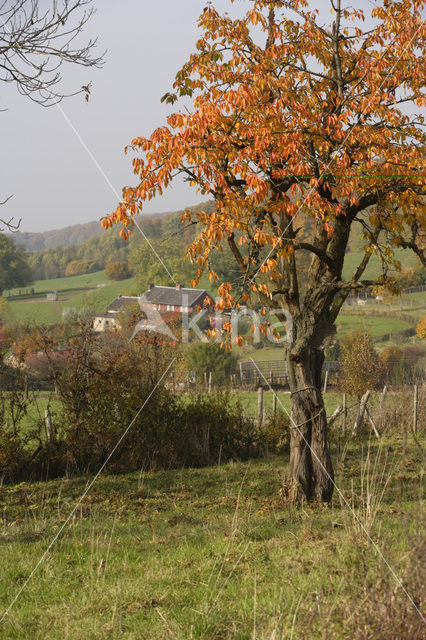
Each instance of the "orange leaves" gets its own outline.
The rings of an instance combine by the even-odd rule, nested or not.
[[[297,250],[298,237],[289,235],[301,219],[312,218],[328,236],[323,242],[332,242],[337,218],[363,206],[364,197],[380,193],[380,206],[389,213],[394,203],[403,210],[404,220],[398,223],[396,214],[386,218],[386,230],[392,229],[393,237],[415,218],[420,221],[420,208],[415,195],[425,167],[422,124],[403,111],[399,98],[420,106],[426,102],[422,93],[424,73],[419,49],[424,48],[419,11],[423,4],[414,0],[399,0],[374,9],[375,24],[366,32],[363,11],[349,7],[341,17],[341,36],[339,51],[343,88],[338,87],[332,25],[316,24],[317,14],[305,0],[291,0],[300,13],[293,20],[291,11],[268,24],[270,1],[258,0],[239,18],[219,14],[209,3],[198,21],[203,32],[190,59],[177,74],[173,91],[164,102],[173,103],[179,96],[193,99],[192,106],[169,114],[166,125],[155,130],[149,138],[135,137],[129,148],[136,154],[132,162],[138,184],[124,190],[122,203],[101,223],[106,228],[120,223],[124,234],[144,203],[162,193],[179,174],[203,194],[212,194],[216,202],[216,212],[183,213],[181,222],[196,222],[199,233],[186,252],[198,270],[192,284],[196,285],[205,269],[211,282],[218,278],[209,261],[212,249],[228,245],[231,240],[238,273],[256,297],[268,296],[280,279],[284,281]],[[222,283],[220,309],[234,304],[231,289]],[[413,175],[402,182],[391,177],[398,171]],[[377,212],[369,211],[371,227],[377,227],[379,219]],[[409,45],[418,30],[417,48]],[[250,296],[245,290],[242,299],[246,303]],[[271,35],[268,47],[264,47],[267,35]]]
[[[209,282],[213,282],[213,281],[218,279],[218,276],[216,272],[212,270],[209,270],[208,275]]]

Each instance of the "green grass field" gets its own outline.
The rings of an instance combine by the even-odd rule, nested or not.
[[[337,336],[340,338],[352,332],[359,330],[366,331],[373,339],[388,333],[396,333],[402,330],[410,328],[411,324],[398,318],[384,317],[349,315],[339,315],[336,323],[337,327]]]
[[[11,319],[18,322],[38,324],[52,324],[60,321],[66,309],[80,310],[87,307],[97,312],[102,312],[109,303],[119,294],[135,294],[133,278],[119,282],[107,282],[103,271],[90,274],[42,281],[38,281],[33,285],[36,294],[10,300]],[[363,315],[351,314],[351,307],[345,308],[337,320],[338,337],[342,337],[352,331],[365,330],[375,339],[387,334],[395,334],[412,326],[408,321],[392,316],[392,312],[410,315],[415,321],[419,321],[426,313],[426,294],[422,292],[387,299],[386,304],[378,303],[369,303],[363,310]],[[269,360],[278,360],[282,358],[282,350],[273,346],[267,346],[262,349],[254,349],[248,345],[242,348],[235,349],[238,359],[245,360],[252,358],[256,361]],[[60,298],[57,302],[46,301],[46,292],[57,290]],[[369,311],[373,312],[377,311],[389,313],[389,317],[368,316]],[[348,259],[354,260],[360,258],[349,252]],[[14,290],[10,294],[17,295],[19,290]],[[207,287],[208,281],[199,284]]]
[[[51,324],[61,321],[64,310],[69,309],[80,310],[87,307],[101,313],[109,303],[119,294],[125,294],[132,293],[133,278],[117,282],[106,281],[103,270],[95,273],[79,276],[74,276],[43,281],[39,281],[34,284],[35,294],[17,300],[11,299],[9,303],[13,320],[20,322],[28,322],[36,324]],[[47,301],[45,293],[53,290],[58,290],[59,299],[55,302]],[[15,289],[12,294],[18,294]]]
[[[343,279],[351,279],[355,273],[356,269],[361,262],[364,256],[364,251],[351,251],[346,254],[343,270]],[[400,261],[404,269],[415,268],[419,261],[413,252],[396,248],[394,251],[394,259]],[[379,257],[372,255],[363,276],[364,279],[376,279],[382,273],[381,262]],[[397,271],[393,271],[393,275],[397,275]]]
[[[237,391],[238,398],[246,414],[253,417],[257,417],[257,408],[258,396],[257,391]],[[326,410],[328,415],[331,415],[333,412],[342,401],[342,394],[331,392],[325,394],[324,398]],[[291,400],[289,392],[279,391],[277,393],[278,401],[277,399],[278,406],[284,411],[290,412],[290,404]],[[271,415],[273,403],[273,392],[265,389],[263,398],[264,414],[267,416]]]
[[[22,294],[27,290],[34,289],[35,293],[43,293],[55,290],[59,291],[73,289],[80,289],[86,287],[96,287],[98,284],[107,283],[104,272],[103,270],[92,273],[77,276],[73,276],[35,281],[33,285],[23,288],[18,288],[5,292],[11,296],[18,295],[20,290]]]
[[[284,504],[278,490],[289,459],[283,457],[197,469],[133,473],[116,476],[101,475],[82,500],[92,478],[87,477],[0,487],[1,526],[0,617],[18,597],[0,625],[0,637],[9,640],[82,640],[167,640],[287,640],[422,639],[423,624],[409,597],[419,606],[421,590],[421,453],[409,435],[406,446],[401,435],[368,444],[366,440],[331,441],[337,484],[332,506]]]

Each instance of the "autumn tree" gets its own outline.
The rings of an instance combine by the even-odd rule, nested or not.
[[[105,276],[109,279],[117,281],[123,280],[131,277],[132,274],[127,261],[112,261],[107,264],[105,270]]]
[[[131,229],[133,219],[144,203],[162,192],[180,174],[203,194],[211,194],[216,200],[216,212],[193,216],[200,233],[186,252],[197,268],[193,284],[197,283],[204,269],[215,280],[209,256],[220,244],[229,246],[240,271],[239,286],[224,281],[219,288],[222,309],[254,297],[285,319],[291,313],[292,327],[283,355],[287,362],[292,401],[290,473],[308,498],[330,501],[333,490],[333,470],[327,444],[327,422],[320,382],[325,347],[333,341],[334,323],[349,292],[369,286],[393,285],[387,269],[393,262],[393,247],[412,248],[424,262],[421,240],[425,225],[424,118],[416,112],[426,103],[423,92],[426,66],[424,62],[425,27],[422,16],[424,0],[379,0],[372,9],[366,27],[364,12],[344,0],[330,0],[330,25],[307,0],[260,0],[251,2],[245,14],[238,18],[220,14],[208,3],[198,21],[202,34],[190,59],[177,74],[172,91],[162,98],[170,104],[182,99],[182,109],[174,111],[150,137],[137,137],[131,142],[137,185],[123,188],[123,199],[103,225],[122,224],[124,238]],[[360,224],[365,238],[364,255],[350,277],[343,279],[342,272],[351,229]],[[362,277],[372,254],[377,254],[383,261],[383,275],[369,282]],[[299,268],[301,251],[310,253],[310,266],[306,282],[301,282]]]
[[[422,339],[426,338],[426,316],[424,316],[417,325],[416,328],[416,332],[419,338]]]
[[[80,275],[83,275],[92,272],[96,269],[96,263],[90,260],[81,259],[79,260],[74,260],[70,261],[66,267],[65,272],[65,277]]]
[[[341,355],[340,359],[341,373],[341,377],[340,382],[342,390],[351,395],[355,395],[359,398],[368,390],[373,390],[378,388],[382,380],[385,368],[384,364],[374,346],[369,335],[365,332],[361,331],[356,331],[346,336],[341,341]]]

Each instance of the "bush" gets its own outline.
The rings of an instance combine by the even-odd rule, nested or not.
[[[65,270],[65,275],[66,277],[79,275],[83,275],[95,271],[97,266],[93,261],[81,259],[82,260],[73,260],[69,262]]]
[[[71,345],[67,369],[59,375],[58,384],[62,406],[62,422],[64,429],[64,456],[68,468],[80,472],[97,469],[106,459],[127,428],[131,426],[111,459],[110,468],[117,470],[126,470],[152,467],[198,466],[232,458],[243,458],[260,452],[259,437],[251,421],[245,419],[237,403],[232,403],[229,396],[212,394],[192,397],[174,394],[170,387],[170,375],[163,379],[162,374],[180,358],[178,348],[160,338],[139,336],[130,342],[119,333],[111,334],[107,339],[93,336],[89,330],[85,330],[78,340]]]
[[[132,274],[129,265],[127,261],[117,261],[113,262],[109,262],[106,266],[105,271],[105,275],[107,279],[118,281],[123,280],[129,278]]]
[[[188,345],[184,356],[188,371],[194,374],[196,379],[197,383],[202,384],[204,379],[204,374],[211,372],[213,384],[224,385],[229,383],[231,373],[235,370],[237,361],[236,357],[232,351],[226,351],[225,348],[221,348],[219,344],[212,342],[204,343],[199,342]]]
[[[290,419],[289,414],[279,407],[274,417],[272,414],[268,415],[263,428],[262,443],[265,455],[269,453],[282,454],[289,451],[290,441]]]
[[[360,397],[369,389],[377,389],[381,384],[383,380],[383,368],[380,361],[379,356],[372,343],[371,339],[367,333],[361,331],[357,331],[348,335],[342,339],[341,344],[342,353],[341,358],[341,384],[342,390],[349,394],[355,395]]]
[[[0,482],[3,478],[3,474],[11,475],[23,464],[26,459],[22,441],[18,435],[13,433],[2,426],[0,429]]]
[[[238,399],[228,392],[205,394],[177,394],[173,392],[171,381],[181,369],[179,347],[161,337],[140,334],[130,342],[122,332],[109,333],[107,338],[93,334],[90,321],[83,318],[78,325],[74,323],[70,331],[49,332],[42,345],[50,364],[49,375],[53,377],[58,391],[55,424],[59,428],[50,441],[46,441],[42,413],[37,424],[38,430],[21,432],[18,419],[26,412],[25,392],[19,391],[20,404],[14,401],[15,420],[12,424],[9,418],[0,421],[9,425],[0,439],[0,462],[6,467],[11,460],[17,461],[13,471],[14,480],[59,475],[66,473],[79,474],[97,471],[107,460],[109,472],[129,471],[144,468],[169,468],[183,466],[202,466],[232,459],[243,459],[281,451],[289,439],[282,417],[264,423],[260,428],[254,420],[245,417]],[[66,361],[57,362],[52,358],[57,346],[55,339],[60,340]],[[1,417],[8,415],[12,393],[5,394]],[[169,367],[170,373],[163,377]]]
[[[380,355],[380,360],[382,365],[384,376],[384,381],[388,384],[394,384],[398,385],[409,384],[413,384],[418,380],[422,380],[424,376],[423,368],[421,365],[421,360],[425,354],[425,350],[419,345],[409,345],[403,349],[393,346],[386,348]]]
[[[424,316],[421,321],[417,324],[416,328],[416,332],[419,338],[421,339],[425,339],[426,337],[426,316]]]

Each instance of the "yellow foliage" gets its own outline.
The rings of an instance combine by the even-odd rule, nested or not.
[[[418,336],[420,339],[424,339],[426,336],[426,316],[424,316],[421,321],[420,321],[416,327],[416,332]]]

